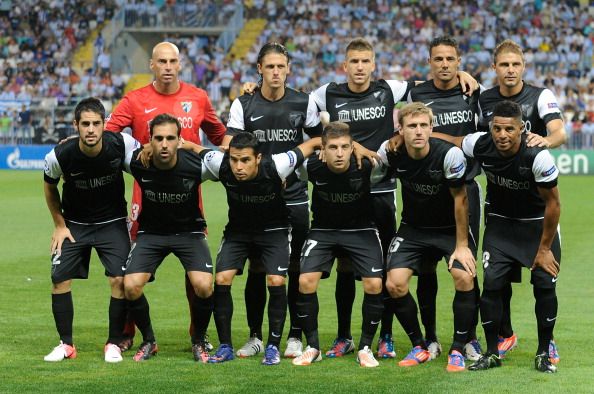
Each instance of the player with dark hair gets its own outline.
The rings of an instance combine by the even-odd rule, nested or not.
[[[153,47],[150,62],[150,68],[154,75],[154,81],[149,85],[132,91],[126,94],[106,121],[105,129],[110,131],[119,132],[129,126],[132,130],[132,136],[144,145],[149,143],[149,128],[151,120],[159,114],[168,113],[177,118],[181,126],[181,137],[185,140],[200,144],[199,130],[202,129],[210,141],[216,145],[225,145],[224,138],[226,128],[217,117],[214,109],[205,91],[190,84],[179,80],[178,76],[181,69],[181,60],[178,47],[170,42],[161,42]],[[130,231],[131,239],[135,241],[138,228],[137,218],[141,210],[141,190],[139,184],[135,182],[132,196],[130,220]],[[123,351],[131,347],[134,334],[134,325],[131,321],[126,328],[127,338],[120,345]],[[191,301],[195,292],[186,276],[186,294],[192,311]],[[193,329],[190,325],[190,335],[193,335]],[[195,201],[202,208],[201,201]],[[212,349],[211,345],[207,342],[208,348]]]
[[[304,131],[311,137],[321,134],[320,118],[313,98],[305,93],[297,91],[285,85],[287,76],[290,72],[290,57],[285,47],[278,43],[272,42],[264,45],[260,50],[257,60],[257,67],[260,78],[260,88],[253,94],[245,94],[234,100],[231,107],[227,135],[232,137],[242,132],[250,132],[258,139],[261,153],[268,154],[276,154],[285,152],[296,147],[304,141]],[[288,273],[288,302],[290,318],[290,329],[288,334],[287,347],[284,353],[285,357],[295,357],[300,355],[302,350],[301,330],[298,326],[295,314],[299,280],[299,255],[309,227],[309,214],[307,184],[297,179],[293,172],[288,176],[284,197],[287,204],[291,229],[291,255]],[[262,335],[262,325],[266,300],[266,273],[258,256],[249,255],[250,265],[244,291],[250,339],[237,352],[238,357],[248,357],[256,355],[263,350]]]
[[[149,167],[145,167],[135,154],[127,163],[129,170],[141,187],[143,209],[139,217],[139,228],[137,240],[128,257],[124,282],[126,299],[128,300],[130,312],[143,336],[143,341],[134,357],[135,361],[147,360],[157,353],[158,348],[151,322],[148,302],[142,291],[146,283],[153,280],[156,270],[167,255],[173,252],[183,265],[194,292],[191,317],[194,330],[192,337],[192,351],[196,361],[207,362],[209,355],[204,338],[213,308],[212,283],[212,262],[205,236],[206,223],[201,210],[197,203],[199,196],[198,184],[208,179],[216,179],[204,163],[204,156],[185,150],[178,149],[180,142],[181,124],[177,118],[168,114],[159,114],[151,122],[149,129],[152,154]]]
[[[111,297],[109,305],[109,335],[104,349],[106,362],[121,362],[122,358],[118,344],[122,339],[126,313],[123,282],[123,269],[130,247],[126,224],[125,187],[122,172],[125,157],[139,147],[139,143],[127,134],[103,133],[105,110],[99,99],[87,98],[77,103],[73,124],[79,135],[57,146],[45,156],[44,187],[45,198],[55,226],[50,247],[52,258],[52,309],[57,330],[60,337],[60,344],[44,357],[45,361],[61,361],[66,358],[76,358],[77,352],[73,342],[73,321],[74,311],[71,289],[72,279],[84,279],[88,277],[91,249],[96,250],[103,265],[111,287]],[[58,182],[64,177],[62,196],[58,189]]]
[[[293,364],[303,366],[321,360],[321,356],[317,326],[319,305],[316,292],[320,279],[329,277],[335,256],[346,256],[350,258],[356,273],[362,278],[364,293],[362,308],[363,317],[361,338],[359,343],[357,362],[364,367],[375,367],[379,365],[371,349],[373,338],[381,319],[383,307],[382,285],[383,257],[377,230],[372,220],[371,207],[371,181],[373,164],[365,159],[359,169],[353,154],[353,143],[347,124],[340,122],[332,122],[324,128],[322,136],[322,149],[324,153],[325,163],[315,157],[306,160],[299,170],[302,179],[308,178],[313,187],[312,196],[312,207],[313,217],[312,226],[301,252],[301,270],[298,303],[298,313],[307,341],[308,346],[302,355],[293,360]]]
[[[561,112],[557,100],[552,91],[546,88],[536,87],[526,83],[522,80],[525,67],[525,62],[522,48],[516,43],[509,39],[501,42],[494,51],[493,67],[496,73],[498,85],[482,93],[479,102],[480,119],[479,124],[479,130],[489,131],[489,123],[492,119],[495,105],[504,100],[510,100],[521,105],[522,113],[522,121],[524,125],[524,131],[527,135],[527,143],[529,147],[534,146],[549,148],[555,148],[565,143],[567,138]],[[503,289],[504,305],[503,319],[500,335],[500,354],[503,358],[506,353],[517,346],[517,337],[513,330],[510,315],[510,305],[512,294],[511,283]],[[550,346],[551,358],[556,364],[559,360],[556,343],[552,340]],[[521,278],[512,278],[511,282],[521,282]],[[488,213],[489,206],[487,204],[485,208]]]
[[[456,139],[465,153],[479,162],[486,174],[487,182],[486,202],[489,206],[483,242],[483,260],[484,274],[483,293],[481,299],[481,316],[487,342],[487,351],[469,370],[482,370],[501,366],[499,335],[504,301],[504,290],[511,280],[519,277],[518,272],[524,267],[531,269],[531,281],[536,302],[535,307],[538,336],[538,344],[534,366],[538,371],[552,373],[558,370],[552,362],[549,350],[557,315],[558,304],[555,290],[560,267],[561,252],[558,230],[560,211],[560,201],[557,183],[559,172],[550,153],[542,147],[528,147],[527,141],[529,137],[524,132],[523,110],[520,104],[505,100],[495,105],[490,124],[490,133],[483,132]]]
[[[231,295],[231,287],[234,277],[242,274],[245,261],[249,255],[261,255],[261,261],[267,274],[267,283],[270,296],[268,306],[269,334],[262,365],[276,365],[280,363],[279,345],[286,316],[287,300],[285,285],[285,275],[289,268],[290,240],[291,232],[287,205],[283,197],[285,180],[320,143],[319,138],[314,138],[286,152],[273,155],[261,153],[259,140],[253,133],[242,132],[235,135],[229,145],[229,150],[226,154],[216,151],[207,151],[205,163],[226,189],[229,221],[226,226],[217,257],[215,285],[215,305],[214,314],[220,345],[215,354],[209,358],[210,363],[220,363],[235,359],[231,338],[231,323],[233,311],[233,303]],[[196,150],[203,152],[202,147],[197,147]]]
[[[481,89],[475,91],[471,96],[463,94],[460,84],[460,80],[457,74],[461,61],[460,51],[456,40],[448,36],[441,36],[433,39],[429,44],[429,63],[432,79],[417,85],[411,89],[408,98],[408,102],[422,102],[432,110],[433,116],[433,131],[439,132],[455,136],[461,136],[475,132],[478,118],[478,101]],[[441,346],[436,335],[436,301],[438,286],[435,266],[427,265],[428,271],[419,273],[417,292],[421,320],[425,329],[425,338],[429,352],[433,359],[441,354]],[[469,207],[469,214],[470,234],[474,239],[474,243],[478,245],[480,228],[482,197],[480,186],[473,178],[480,173],[480,168],[477,163],[469,161],[465,177],[465,181]],[[476,326],[478,322],[478,307],[476,313],[475,324],[469,333],[469,339],[464,348],[465,358],[477,361],[482,351],[476,335]],[[478,306],[480,300],[480,290],[477,278],[475,276],[475,298]]]
[[[417,102],[405,105],[399,112],[398,118],[404,143],[397,152],[387,152],[386,143],[379,152],[381,159],[401,181],[403,206],[401,223],[388,251],[387,276],[386,286],[392,298],[386,306],[395,314],[411,341],[413,347],[409,354],[398,364],[403,367],[410,367],[428,361],[431,357],[423,338],[417,316],[417,306],[409,290],[409,282],[412,275],[426,270],[423,265],[433,265],[444,257],[448,262],[448,269],[454,281],[455,294],[452,306],[454,314],[453,341],[449,351],[447,372],[457,372],[466,370],[463,349],[473,323],[476,307],[474,280],[476,273],[475,251],[477,246],[469,235],[468,216],[468,206],[464,180],[466,160],[461,150],[448,142],[431,138],[433,115],[431,109]]]

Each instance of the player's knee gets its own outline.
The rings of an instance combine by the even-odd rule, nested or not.
[[[61,282],[52,284],[52,294],[63,294],[71,291],[71,286],[72,280],[68,280]]]
[[[283,286],[285,283],[285,278],[284,276],[276,275],[267,275],[267,285],[270,286]]]
[[[454,268],[451,271],[454,282],[455,289],[459,291],[468,291],[473,290],[474,286],[474,277],[468,274],[466,271]]]
[[[301,274],[299,278],[299,292],[303,294],[310,294],[316,291],[317,285],[317,281],[313,276],[306,274]]]
[[[408,283],[391,278],[386,281],[386,288],[388,292],[392,298],[399,298],[405,296],[408,292]]]
[[[225,285],[230,286],[232,283],[234,275],[234,271],[228,270],[229,271],[224,271],[216,273],[215,279],[215,283],[218,285]]]
[[[380,294],[382,290],[382,279],[380,278],[363,278],[362,283],[363,281],[363,286],[365,294]]]
[[[117,298],[119,299],[124,298],[124,279],[123,275],[118,277],[109,277],[109,281],[111,289],[111,293],[112,297]]]
[[[124,295],[127,300],[135,300],[139,298],[142,294],[143,286],[140,282],[131,277],[127,276],[124,279]]]

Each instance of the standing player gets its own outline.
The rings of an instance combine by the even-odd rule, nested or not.
[[[481,90],[476,90],[471,96],[463,95],[457,73],[461,62],[460,52],[456,40],[445,35],[432,40],[429,45],[429,57],[428,61],[433,79],[420,84],[412,88],[408,97],[408,102],[423,102],[426,106],[431,108],[433,113],[433,131],[455,136],[463,136],[476,131],[478,112],[478,100]],[[435,266],[426,266],[430,271],[420,273],[418,280],[417,295],[422,323],[425,328],[425,338],[428,343],[427,347],[433,359],[441,354],[441,346],[438,341],[436,331],[436,301],[438,286]],[[481,205],[481,192],[479,184],[473,178],[480,173],[480,167],[470,160],[465,177],[465,181],[469,207],[469,213],[470,235],[474,238],[474,242],[477,246],[480,229]],[[476,324],[478,324],[478,307],[477,309],[475,326],[470,330],[468,343],[464,346],[464,355],[468,359],[477,361],[480,356],[481,348],[476,336]],[[475,276],[475,297],[477,304],[480,300],[480,291],[478,280]]]
[[[347,124],[340,122],[332,122],[324,128],[322,139],[322,148],[326,162],[322,163],[317,157],[307,159],[299,171],[303,179],[308,177],[313,186],[312,197],[313,222],[302,251],[298,306],[298,314],[307,339],[308,347],[304,353],[292,361],[294,365],[308,365],[321,359],[317,326],[319,306],[316,292],[320,279],[330,275],[334,258],[338,255],[349,257],[358,276],[362,278],[364,293],[362,308],[363,317],[361,338],[359,343],[357,360],[362,367],[375,367],[379,365],[371,350],[372,341],[381,319],[383,307],[382,285],[383,257],[377,230],[371,218],[371,179],[373,164],[366,159],[359,170],[353,154],[353,143]]]
[[[138,140],[142,145],[149,143],[149,133],[150,121],[159,114],[167,113],[176,117],[181,125],[181,138],[199,144],[200,140],[199,129],[203,130],[210,141],[216,145],[222,144],[225,132],[225,127],[218,118],[205,91],[178,79],[178,75],[181,68],[179,50],[174,44],[167,42],[161,42],[153,48],[149,66],[154,75],[154,81],[145,87],[129,92],[124,97],[107,120],[105,128],[110,131],[118,132],[127,127],[132,128],[132,136]],[[140,186],[135,182],[132,195],[130,234],[134,242],[138,228],[137,219],[141,209],[141,193]],[[125,350],[132,346],[132,339],[134,335],[134,326],[131,322],[125,329],[129,336],[120,346]],[[192,287],[186,277],[186,292],[190,305],[194,293]],[[190,328],[190,335],[194,331]]]
[[[509,100],[520,104],[522,111],[522,119],[527,137],[528,146],[536,146],[548,148],[556,148],[566,142],[566,136],[564,124],[556,97],[549,89],[536,87],[525,83],[522,79],[525,68],[523,52],[520,46],[511,40],[504,40],[495,49],[493,67],[497,76],[498,86],[492,88],[481,94],[479,102],[480,119],[479,129],[489,132],[489,123],[492,119],[495,105],[504,100]],[[510,305],[512,294],[511,283],[509,283],[503,291],[504,295],[504,316],[500,336],[500,353],[502,357],[517,345],[517,337],[513,331],[510,316]],[[557,363],[559,358],[555,342],[551,341],[550,351],[552,359]],[[511,282],[520,282],[521,278],[512,278]],[[487,213],[490,208],[487,203],[485,209]]]
[[[61,361],[66,358],[76,358],[77,352],[73,342],[72,330],[74,310],[71,291],[72,279],[88,278],[91,249],[95,248],[108,276],[111,289],[111,297],[109,307],[109,334],[105,350],[105,362],[122,362],[121,352],[117,345],[122,339],[126,313],[123,282],[123,268],[130,248],[126,225],[125,187],[121,168],[126,156],[140,146],[138,142],[126,134],[103,133],[105,110],[100,101],[94,98],[87,98],[78,103],[75,109],[74,126],[80,136],[55,147],[45,158],[44,190],[45,198],[55,226],[51,243],[52,265],[52,309],[57,330],[60,337],[60,344],[44,357],[45,361]],[[64,177],[62,197],[58,189],[60,177]]]
[[[196,203],[199,198],[198,184],[207,179],[215,179],[203,162],[203,157],[185,150],[179,150],[181,126],[178,119],[168,114],[159,114],[151,121],[149,130],[152,155],[149,167],[144,167],[140,160],[129,157],[126,163],[130,171],[141,187],[143,208],[138,219],[139,227],[137,240],[128,257],[124,282],[126,299],[129,303],[129,310],[143,336],[143,341],[134,357],[134,361],[141,361],[151,358],[158,350],[150,318],[148,302],[142,291],[146,283],[153,280],[156,270],[168,254],[173,253],[180,259],[192,286],[194,298],[191,303],[194,332],[192,336],[192,351],[196,361],[207,362],[209,355],[204,338],[213,308],[212,285],[212,262],[205,236],[206,223],[200,207]]]
[[[253,94],[245,94],[234,100],[231,108],[227,134],[232,137],[241,132],[249,132],[255,135],[259,142],[261,152],[266,155],[282,153],[294,148],[304,141],[304,131],[310,136],[320,135],[321,127],[317,107],[311,96],[285,86],[287,76],[290,72],[290,57],[285,47],[277,43],[267,43],[260,50],[257,60],[257,66],[261,79],[260,88]],[[284,197],[287,204],[291,229],[291,255],[288,276],[288,302],[290,317],[290,326],[285,357],[295,357],[300,355],[302,350],[301,331],[296,322],[295,308],[299,282],[299,255],[309,227],[309,214],[307,184],[297,179],[293,172],[288,176]],[[266,302],[265,273],[258,256],[250,256],[250,268],[246,282],[245,299],[250,338],[247,343],[236,352],[239,357],[251,357],[262,351],[262,324]]]
[[[481,314],[488,350],[469,370],[482,370],[500,366],[498,338],[502,316],[503,300],[503,289],[522,267],[530,268],[534,295],[536,301],[535,310],[538,334],[538,345],[534,367],[539,371],[549,373],[557,372],[557,368],[550,360],[549,349],[557,316],[558,303],[555,289],[558,278],[561,254],[558,230],[560,212],[560,201],[557,186],[558,170],[549,151],[540,147],[527,147],[528,136],[522,133],[525,126],[521,105],[510,101],[503,101],[494,106],[490,133],[475,133],[464,138],[462,145],[465,154],[479,161],[487,176],[487,200],[489,207],[483,243],[484,282],[481,303]]]
[[[243,132],[235,135],[229,144],[229,153],[214,152],[207,154],[206,163],[226,189],[229,209],[229,220],[226,226],[217,257],[215,284],[215,307],[214,314],[220,345],[210,362],[217,363],[233,360],[234,355],[231,337],[231,324],[233,309],[231,290],[232,281],[236,275],[241,275],[247,257],[254,254],[260,256],[267,275],[267,283],[270,296],[268,306],[269,334],[262,365],[276,365],[280,363],[279,345],[286,316],[287,302],[287,295],[285,287],[285,275],[289,268],[290,240],[291,233],[288,211],[283,195],[286,179],[320,143],[319,137],[312,139],[287,152],[274,155],[265,155],[260,152],[258,139],[253,133]]]
[[[398,365],[405,367],[415,366],[431,358],[422,335],[417,316],[417,306],[409,291],[408,284],[412,275],[426,270],[423,265],[433,265],[444,257],[448,260],[448,268],[454,281],[455,295],[453,302],[454,319],[453,342],[449,352],[447,371],[452,372],[465,371],[465,363],[462,352],[472,325],[476,307],[474,287],[476,245],[468,233],[468,206],[464,180],[466,161],[461,150],[450,143],[437,139],[430,139],[433,116],[431,109],[420,103],[411,103],[401,108],[398,117],[404,144],[400,151],[386,154],[385,143],[379,153],[383,160],[401,180],[403,205],[402,218],[398,231],[390,246],[387,267],[388,275],[386,286],[392,298],[388,306],[398,319],[411,341],[413,349]]]

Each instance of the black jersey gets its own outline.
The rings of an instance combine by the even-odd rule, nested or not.
[[[534,133],[543,136],[547,136],[546,124],[552,120],[562,118],[558,103],[555,96],[549,89],[536,87],[528,84],[524,82],[522,89],[517,95],[506,97],[500,94],[498,85],[482,93],[479,99],[479,130],[484,131],[489,131],[489,123],[492,119],[493,115],[493,110],[496,104],[504,100],[509,100],[520,104],[522,111],[522,119],[525,127],[525,131]]]
[[[353,139],[368,149],[377,151],[383,142],[394,135],[394,107],[397,102],[405,100],[413,83],[393,80],[372,81],[370,86],[365,92],[357,93],[350,91],[347,83],[340,84],[332,83],[323,86],[312,92],[315,101],[320,110],[329,112],[331,121],[341,121],[348,124]],[[372,186],[373,192],[390,191],[395,188],[395,179],[389,179]]]
[[[261,152],[265,154],[276,154],[288,151],[296,147],[304,141],[303,132],[307,133],[311,137],[320,135],[322,130],[318,110],[313,98],[307,94],[290,88],[285,88],[285,94],[281,99],[273,102],[264,98],[259,90],[252,95],[244,94],[233,101],[230,111],[230,116],[227,126],[227,134],[233,136],[242,131],[252,132],[261,143]],[[285,200],[289,203],[300,203],[307,202],[307,184],[298,180],[294,173],[287,178],[287,184],[285,192]]]
[[[384,144],[378,152],[384,164],[389,166],[392,173],[400,179],[402,187],[403,210],[401,222],[420,228],[444,228],[455,227],[454,202],[449,188],[455,188],[463,185],[466,162],[463,152],[457,147],[450,143],[436,138],[429,138],[430,149],[428,155],[420,160],[413,159],[407,154],[405,149],[397,154],[391,153],[386,153]]]
[[[199,155],[187,150],[179,149],[177,153],[177,162],[173,168],[165,170],[158,169],[152,165],[148,168],[144,167],[140,161],[136,159],[137,154],[135,153],[129,164],[130,171],[140,186],[142,194],[142,209],[138,219],[140,232],[159,234],[171,234],[195,232],[203,232],[207,226],[198,202],[200,198],[199,186],[205,179],[215,179],[203,164],[204,153]]]
[[[132,153],[140,144],[127,134],[119,133],[104,132],[102,139],[102,148],[100,153],[94,157],[87,156],[79,149],[79,138],[71,139],[57,146],[45,156],[44,180],[52,184],[57,184],[62,176],[64,180],[61,196],[64,220],[84,224],[91,224],[102,223],[127,217],[127,204],[125,198],[125,188],[122,171],[126,155]]]
[[[258,168],[258,173],[254,179],[246,181],[240,181],[235,178],[230,165],[229,154],[213,151],[206,156],[206,164],[210,170],[221,182],[226,189],[228,206],[228,222],[226,226],[226,230],[251,233],[277,229],[284,229],[289,228],[289,212],[284,197],[284,184],[287,177],[299,166],[303,163],[304,158],[299,148],[282,153],[273,155],[263,155]]]
[[[545,204],[538,192],[537,187],[551,188],[556,186],[559,172],[549,151],[543,148],[536,147],[528,148],[526,144],[526,138],[523,134],[520,149],[516,155],[509,157],[502,157],[497,150],[490,134],[485,132],[480,132],[465,137],[462,146],[465,154],[476,159],[481,165],[486,174],[487,180],[486,210],[488,215],[504,217],[514,219],[543,219]]]
[[[307,160],[299,171],[302,177],[307,177],[313,186],[312,195],[312,229],[316,230],[323,229],[367,229],[376,227],[372,221],[373,213],[371,201],[371,184],[370,177],[373,166],[367,159],[363,161],[362,168],[358,170],[355,158],[352,156],[349,168],[346,172],[338,174],[331,171],[326,164],[320,161],[316,156]]]
[[[460,83],[451,89],[443,90],[436,87],[433,80],[429,80],[412,88],[408,97],[408,102],[422,102],[433,111],[433,130],[442,133],[454,136],[464,136],[473,133],[477,131],[478,111],[478,102],[481,90],[476,90],[471,97],[463,94]],[[466,180],[471,180],[480,173],[480,166],[470,161],[467,166]]]

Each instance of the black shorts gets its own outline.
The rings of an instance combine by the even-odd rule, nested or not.
[[[416,228],[405,223],[401,223],[397,233],[389,246],[387,262],[387,271],[397,268],[409,268],[417,275],[428,271],[428,267],[433,267],[443,258],[448,261],[456,245],[456,232],[455,228],[441,230]],[[472,252],[476,254],[476,246],[469,236],[469,247]],[[452,267],[464,270],[462,264],[455,260]]]
[[[383,259],[381,246],[377,230],[373,229],[365,229],[363,230],[311,230],[304,244],[301,254],[300,273],[322,272],[322,278],[327,278],[330,274],[335,256],[349,257],[356,275],[364,278],[383,277]]]
[[[509,282],[521,282],[521,267],[531,268],[539,246],[544,220],[521,221],[489,216],[484,235],[483,248],[484,288],[491,290],[499,290]],[[555,288],[557,279],[540,268],[531,271],[531,284],[538,288]],[[557,231],[551,247],[552,254],[560,265],[561,262],[561,252],[559,235]]]
[[[219,249],[216,261],[216,273],[229,270],[237,270],[237,275],[242,275],[245,262],[248,256],[255,255],[259,256],[265,271],[268,275],[286,275],[289,267],[290,245],[291,231],[287,229],[281,229],[279,230],[267,231],[256,233],[241,233],[225,230]]]
[[[125,275],[123,270],[130,248],[130,241],[125,219],[102,224],[84,225],[68,222],[67,226],[76,242],[71,242],[67,239],[63,241],[61,255],[52,255],[51,278],[53,283],[60,283],[72,279],[84,279],[88,278],[91,249],[95,249],[105,269],[105,275],[111,277],[117,277]]]
[[[139,273],[151,273],[150,281],[154,280],[156,270],[167,256],[172,253],[180,260],[186,272],[191,271],[198,271],[212,274],[213,270],[213,266],[211,257],[206,238],[204,233],[157,234],[139,232],[137,236],[137,240],[130,252],[126,265],[126,274]]]
[[[373,220],[378,230],[383,252],[384,250],[384,257],[391,241],[394,237],[396,232],[396,204],[394,191],[390,191],[388,192],[372,193]]]

